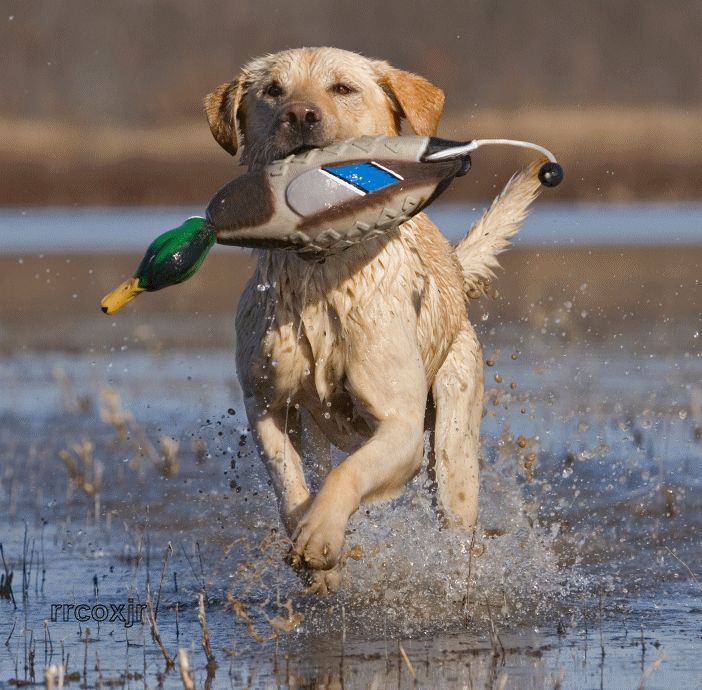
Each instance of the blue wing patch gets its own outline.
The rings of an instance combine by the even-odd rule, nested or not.
[[[362,162],[338,166],[324,166],[323,170],[341,179],[366,193],[375,191],[381,189],[397,182],[403,179],[401,176],[373,162]]]

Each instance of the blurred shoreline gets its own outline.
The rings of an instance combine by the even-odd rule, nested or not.
[[[702,324],[699,311],[702,268],[702,245],[677,246],[572,246],[516,248],[499,257],[502,267],[487,296],[470,303],[470,316],[485,342],[495,330],[519,325],[519,333],[548,340],[553,348],[573,342],[590,343],[616,338],[626,332],[635,332],[650,352],[675,348],[690,352],[697,348]],[[0,255],[0,354],[54,350],[107,352],[123,348],[135,349],[230,348],[234,345],[234,310],[243,288],[253,270],[254,258],[250,251],[234,250],[210,255],[206,267],[185,284],[140,297],[118,314],[108,317],[99,312],[99,299],[132,273],[142,255],[137,253],[45,254]]]
[[[204,118],[162,127],[119,127],[83,126],[55,121],[0,119],[0,166],[11,172],[0,187],[0,207],[101,205],[202,204],[226,181],[244,170],[213,141]],[[553,149],[566,169],[566,182],[553,193],[553,200],[622,201],[648,200],[665,201],[702,199],[702,149],[695,143],[702,140],[702,112],[697,109],[564,107],[514,110],[472,110],[445,114],[438,135],[450,138],[507,137],[531,140]],[[480,151],[473,156],[473,171],[459,184],[455,184],[443,197],[447,202],[491,198],[520,166],[531,159],[530,155],[504,148]]]

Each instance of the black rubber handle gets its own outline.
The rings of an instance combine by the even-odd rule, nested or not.
[[[560,164],[548,161],[540,169],[538,175],[540,181],[543,186],[550,187],[557,187],[563,179],[564,175],[564,171]]]

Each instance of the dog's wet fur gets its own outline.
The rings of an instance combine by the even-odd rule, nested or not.
[[[425,424],[432,429],[438,512],[447,525],[471,531],[477,518],[479,475],[479,430],[483,407],[482,351],[468,317],[469,296],[477,296],[497,265],[496,255],[505,250],[538,192],[537,163],[513,178],[465,239],[454,249],[423,213],[383,238],[371,239],[321,263],[310,263],[285,250],[259,250],[256,271],[245,288],[237,313],[237,366],[251,426],[276,493],[282,520],[293,542],[292,562],[307,573],[311,590],[323,593],[339,587],[346,524],[362,502],[395,496],[419,469],[423,460]],[[254,170],[293,152],[356,136],[400,134],[403,119],[419,135],[434,135],[445,103],[442,90],[422,77],[348,51],[331,48],[302,48],[269,55],[250,61],[232,81],[223,84],[205,98],[206,113],[214,137],[231,155],[241,149],[241,160]],[[330,443],[350,454],[332,469]],[[304,469],[321,484],[314,494]]]

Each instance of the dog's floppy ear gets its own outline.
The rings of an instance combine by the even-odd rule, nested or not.
[[[239,148],[238,121],[241,115],[240,108],[244,89],[242,84],[242,80],[240,77],[232,81],[224,83],[206,96],[204,102],[206,114],[211,131],[216,141],[227,151],[234,156]]]
[[[415,133],[424,136],[430,136],[435,134],[443,109],[445,98],[443,91],[421,76],[408,72],[390,67],[387,63],[381,63],[379,83],[389,96],[398,110],[401,117],[405,117],[408,121]]]

